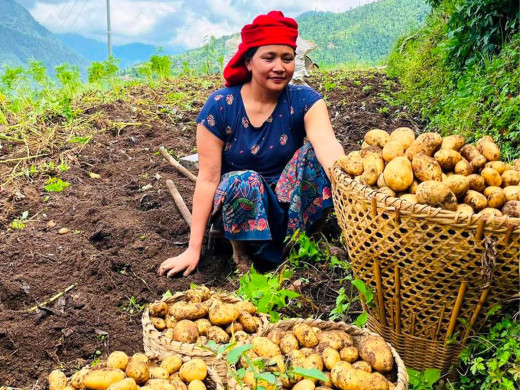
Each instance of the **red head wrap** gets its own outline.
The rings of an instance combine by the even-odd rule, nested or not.
[[[265,15],[260,15],[255,18],[252,24],[245,25],[241,31],[241,35],[242,41],[239,45],[238,50],[224,69],[223,75],[226,81],[226,86],[231,86],[247,82],[251,77],[244,62],[243,57],[248,50],[255,47],[278,44],[290,46],[296,50],[296,42],[298,35],[298,24],[294,19],[286,17],[281,11],[272,11]]]

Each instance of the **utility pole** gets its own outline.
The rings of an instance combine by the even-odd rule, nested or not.
[[[111,33],[111,29],[110,10],[110,0],[106,0],[107,8],[107,34],[108,54],[109,59],[112,55]]]

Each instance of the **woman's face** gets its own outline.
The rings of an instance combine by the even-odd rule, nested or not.
[[[293,48],[285,45],[269,45],[259,47],[253,57],[246,64],[248,70],[252,72],[252,81],[270,90],[279,91],[286,87],[294,74],[295,66],[295,57]]]

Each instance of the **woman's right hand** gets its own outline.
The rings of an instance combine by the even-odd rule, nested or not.
[[[167,273],[167,277],[171,277],[177,273],[184,271],[183,276],[188,276],[195,268],[199,262],[200,254],[199,252],[188,247],[184,252],[179,255],[175,257],[169,258],[162,263],[159,268],[158,273],[161,276]]]

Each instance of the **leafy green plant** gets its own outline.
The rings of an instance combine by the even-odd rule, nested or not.
[[[287,243],[291,248],[288,260],[291,265],[295,267],[300,267],[300,260],[306,260],[310,262],[317,262],[325,260],[326,255],[319,248],[319,242],[317,242],[312,238],[308,237],[305,232],[301,232],[298,228],[288,240]]]
[[[301,295],[291,290],[282,288],[283,282],[292,276],[292,271],[285,268],[277,275],[272,273],[260,274],[252,266],[250,271],[240,278],[240,287],[237,294],[244,299],[250,301],[256,306],[258,311],[269,314],[272,322],[277,322],[280,318],[279,310],[287,306],[288,300],[297,298]]]
[[[352,280],[352,275],[348,274],[345,280],[350,281],[350,288],[347,293],[345,287],[341,287],[336,298],[336,306],[331,312],[329,318],[331,320],[346,320],[350,312],[351,307],[356,302],[358,302],[362,299],[367,306],[372,307],[373,303],[374,294],[365,284],[362,280],[358,279]],[[352,324],[362,327],[365,325],[368,319],[368,312],[363,311]],[[358,293],[356,294],[356,289]]]
[[[24,229],[26,225],[27,220],[29,216],[29,211],[24,211],[21,215],[21,216],[13,220],[10,225],[11,229],[15,230],[20,229]]]
[[[137,315],[141,313],[144,309],[146,305],[139,303],[138,299],[133,296],[132,296],[130,297],[129,297],[127,302],[123,305],[122,305],[120,309],[124,312],[128,313],[131,316]]]
[[[410,390],[433,390],[433,385],[440,379],[441,375],[440,370],[436,369],[426,369],[425,371],[421,372],[411,369],[407,369],[409,377]]]
[[[69,187],[71,183],[62,180],[62,179],[56,177],[52,177],[47,180],[45,184],[44,189],[49,192],[60,192]]]

